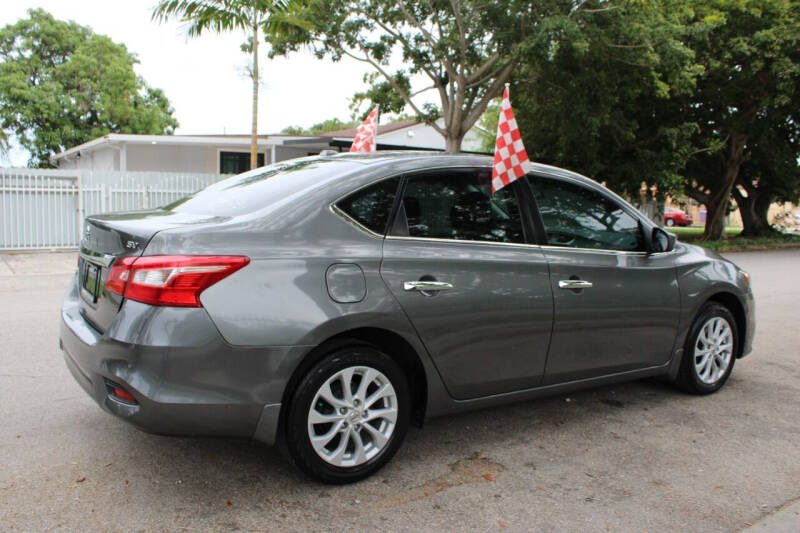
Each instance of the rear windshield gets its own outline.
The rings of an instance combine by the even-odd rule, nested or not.
[[[226,179],[163,207],[163,209],[180,213],[201,214],[219,216],[237,216],[253,212],[267,206],[274,201],[288,196],[334,176],[341,175],[356,167],[358,163],[352,161],[311,158],[304,158],[280,163],[257,169]]]

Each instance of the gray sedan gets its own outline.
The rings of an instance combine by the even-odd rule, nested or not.
[[[553,167],[536,164],[528,175],[491,195],[491,158],[423,153],[307,157],[262,168],[227,179],[159,210],[91,216],[85,222],[78,269],[63,302],[61,340],[66,363],[77,381],[105,410],[145,430],[161,434],[242,436],[283,445],[294,463],[306,473],[325,482],[342,483],[365,478],[387,463],[401,444],[409,424],[449,413],[650,376],[664,376],[692,394],[710,394],[724,385],[737,359],[750,352],[754,331],[753,298],[747,273],[712,252],[681,243],[616,195],[590,179]]]

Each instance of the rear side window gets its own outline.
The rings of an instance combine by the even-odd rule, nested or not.
[[[362,189],[338,202],[336,206],[353,219],[363,226],[376,233],[383,235],[391,213],[399,183],[399,177],[394,177]]]
[[[393,225],[393,234],[427,238],[516,243],[525,243],[519,208],[512,187],[506,187],[491,195],[491,169],[466,169],[450,170],[444,169],[412,175],[408,178],[398,216],[402,223]]]

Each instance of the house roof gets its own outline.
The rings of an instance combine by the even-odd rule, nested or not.
[[[154,135],[120,134],[112,133],[92,140],[59,153],[52,156],[50,160],[55,161],[76,155],[80,152],[90,152],[104,146],[111,146],[119,149],[123,144],[145,144],[184,145],[207,144],[238,146],[249,145],[251,135],[243,134],[224,134],[200,135],[196,134],[182,135]],[[327,144],[337,142],[336,146],[343,146],[351,141],[357,133],[357,127],[326,132],[318,135],[295,134],[276,134],[258,135],[258,146],[263,147],[271,146],[312,144],[321,142]],[[378,126],[378,136],[422,124],[419,120],[407,119]],[[403,147],[402,148],[426,149],[426,147]]]
[[[380,135],[388,133],[420,124],[420,122],[413,119],[401,120],[378,126],[377,134]],[[357,127],[355,128],[351,128],[331,131],[322,133],[317,136],[321,137],[354,138],[357,132]]]
[[[59,153],[50,158],[55,161],[82,152],[88,152],[105,145],[118,146],[125,143],[136,144],[188,145],[201,144],[208,144],[238,146],[249,145],[250,135],[154,135],[120,134],[112,133],[92,140]],[[286,140],[301,139],[312,139],[316,136],[277,134],[279,135],[258,135],[258,146],[282,145]]]
[[[248,134],[181,134],[174,137],[197,137],[218,139],[222,138],[243,139],[249,140],[251,136],[248,132]],[[291,138],[318,137],[318,135],[304,134],[273,133],[275,134],[261,134],[257,135],[258,139],[281,138],[287,137]]]

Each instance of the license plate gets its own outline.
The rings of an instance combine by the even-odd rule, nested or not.
[[[88,261],[85,261],[85,265],[82,282],[82,287],[91,295],[93,304],[97,301],[98,291],[100,279],[100,266],[94,264]]]

